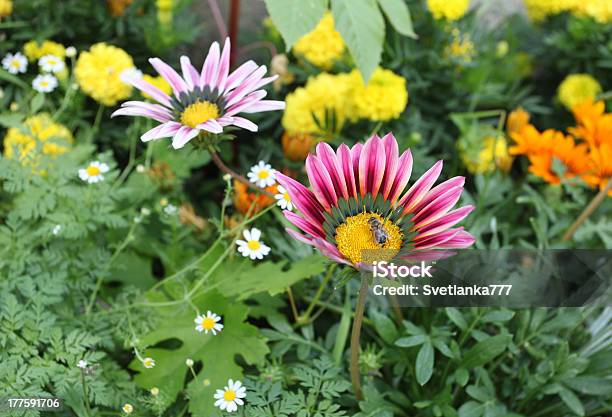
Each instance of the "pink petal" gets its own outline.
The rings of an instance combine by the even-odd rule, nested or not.
[[[454,237],[464,229],[462,227],[457,229],[450,229],[435,235],[423,238],[416,237],[414,242],[415,246],[415,249],[427,249],[435,247],[439,247],[441,245]]]
[[[420,177],[400,200],[399,205],[404,207],[404,214],[412,212],[412,210],[421,200],[431,188],[439,176],[441,172],[443,164],[441,160],[435,164],[424,174]]]
[[[314,193],[317,198],[326,209],[337,205],[337,196],[333,186],[333,183],[330,176],[325,167],[318,157],[309,154],[306,159],[306,163],[305,165],[307,174]]]
[[[322,224],[325,220],[322,213],[325,211],[323,207],[317,199],[313,192],[297,181],[278,172],[276,175],[277,182],[285,188],[298,209],[311,224]]]
[[[359,162],[360,194],[364,196],[369,193],[376,198],[385,172],[385,156],[384,145],[379,137],[375,136],[366,142],[363,148]]]
[[[267,92],[264,90],[260,90],[250,94],[250,95],[244,98],[237,103],[233,106],[229,108],[225,111],[225,116],[232,116],[239,113],[245,109],[249,108],[250,106],[259,101],[267,95]]]
[[[453,206],[455,206],[459,199],[463,190],[463,187],[455,187],[450,189],[449,189],[443,194],[438,197],[418,212],[416,212],[412,220],[415,224],[414,228],[420,228],[425,226],[445,215]]]
[[[248,130],[252,132],[257,132],[258,130],[258,126],[254,123],[247,119],[241,117],[235,116],[231,118],[233,119],[232,124],[238,127]]]
[[[383,197],[387,199],[391,190],[398,169],[399,151],[397,142],[394,136],[389,132],[382,140],[386,157],[383,180],[381,187],[383,192]]]
[[[360,185],[359,187],[360,182],[359,171],[359,161],[361,157],[361,153],[364,146],[360,143],[356,143],[351,149],[351,157],[354,177],[357,190],[359,193]]]
[[[325,167],[331,178],[335,192],[340,197],[348,200],[348,193],[342,169],[336,155],[330,145],[324,142],[320,142],[316,147],[316,153],[319,158]]]
[[[406,150],[401,156],[398,161],[398,168],[392,185],[389,191],[388,199],[394,203],[404,190],[411,176],[412,171],[413,163],[412,155],[410,150]]]
[[[197,128],[198,129],[204,130],[214,134],[219,134],[223,132],[223,128],[216,120],[212,119],[198,125]]]
[[[133,106],[123,107],[119,109],[112,113],[111,117],[122,116],[137,116],[150,118],[160,122],[164,123],[172,119],[168,116],[160,113],[152,109],[148,109],[143,107]]]
[[[239,102],[247,95],[255,90],[256,85],[265,74],[267,70],[266,66],[261,66],[250,75],[233,91],[226,95],[226,99],[225,108],[228,108]]]
[[[242,110],[242,113],[253,113],[271,111],[281,110],[285,109],[285,102],[281,101],[269,100],[261,100],[253,104]]]
[[[188,87],[185,82],[174,69],[160,59],[158,58],[152,58],[148,60],[156,70],[171,86],[174,92],[174,95],[178,98],[181,92],[188,91]]]
[[[473,211],[474,207],[475,206],[469,205],[451,211],[442,217],[437,220],[432,222],[428,225],[420,229],[419,230],[418,235],[423,238],[429,236],[442,232],[448,229],[456,224],[462,220]]]
[[[412,211],[417,212],[436,198],[445,192],[450,188],[459,187],[463,187],[465,181],[465,177],[459,176],[458,177],[454,177],[442,183],[431,189],[418,205],[415,206]]]
[[[247,61],[238,68],[231,73],[228,78],[226,82],[226,86],[225,91],[230,91],[242,83],[244,79],[245,79],[256,70],[258,66],[255,62],[251,61]]]
[[[351,149],[344,143],[340,145],[337,151],[337,157],[342,170],[346,185],[349,197],[357,197],[356,185],[352,163],[351,154]]]
[[[297,214],[287,210],[282,212],[289,222],[311,236],[316,237],[325,238],[325,234],[320,224],[316,223],[314,224],[303,218]]]
[[[190,90],[199,84],[199,74],[191,63],[189,57],[185,56],[181,56],[180,60],[182,71],[183,77],[187,84]]]
[[[347,261],[334,245],[331,244],[325,240],[320,238],[313,238],[312,240],[313,246],[319,250],[323,255],[331,259],[332,261],[343,264],[350,265],[350,262]]]
[[[218,68],[220,56],[219,44],[214,41],[210,48],[207,56],[204,63],[200,76],[200,87],[208,86],[212,91],[216,86],[218,72]]]
[[[153,140],[175,136],[176,132],[183,126],[179,123],[171,121],[160,125],[150,130],[141,136],[141,140],[144,142],[149,142],[147,141]]]
[[[475,243],[475,239],[472,235],[465,231],[461,230],[460,232],[453,237],[442,244],[438,245],[437,248],[442,249],[460,249],[467,248]]]
[[[164,105],[171,108],[171,100],[169,96],[158,88],[152,85],[145,81],[141,78],[122,74],[121,79],[125,82],[131,85],[144,93],[149,95],[155,100]]]
[[[231,38],[227,37],[224,45],[219,64],[217,79],[217,84],[219,93],[223,92],[228,78],[230,65],[230,60],[231,44],[230,39]]]
[[[179,149],[183,147],[188,142],[199,134],[199,130],[190,128],[186,126],[182,126],[177,132],[173,138],[172,145],[174,149]]]

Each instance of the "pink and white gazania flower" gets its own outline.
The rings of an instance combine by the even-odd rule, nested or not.
[[[306,160],[306,170],[312,190],[284,175],[277,172],[277,180],[287,191],[301,215],[285,210],[284,216],[305,234],[288,229],[288,233],[298,240],[315,247],[326,256],[334,261],[350,265],[358,269],[365,268],[374,261],[389,260],[395,257],[408,259],[432,249],[446,249],[465,248],[471,246],[475,239],[461,227],[452,228],[473,210],[473,206],[466,206],[451,210],[458,201],[463,190],[464,177],[455,177],[433,187],[441,172],[443,163],[439,161],[408,188],[413,162],[410,149],[400,155],[397,142],[391,133],[382,138],[375,135],[364,144],[357,144],[350,148],[343,143],[335,152],[326,142],[318,143],[315,155],[309,155]]]
[[[120,109],[114,112],[112,116],[140,116],[153,119],[162,123],[141,136],[142,142],[169,137],[173,138],[172,145],[175,149],[179,149],[202,132],[221,134],[226,126],[234,126],[257,132],[258,126],[245,118],[237,115],[241,113],[253,113],[285,109],[285,103],[281,101],[263,100],[268,92],[260,88],[274,81],[278,76],[263,78],[267,71],[266,66],[258,66],[254,61],[248,61],[231,73],[229,72],[230,58],[230,41],[228,37],[221,53],[219,43],[214,42],[211,46],[200,73],[196,70],[186,55],[180,58],[182,77],[171,67],[158,58],[148,60],[154,68],[170,85],[173,91],[172,97],[140,78],[129,74],[122,74],[122,80],[151,97],[160,104],[137,101],[130,101],[123,103]]]

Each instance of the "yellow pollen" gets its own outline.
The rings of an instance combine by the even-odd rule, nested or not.
[[[224,394],[224,399],[227,401],[233,401],[236,397],[236,393],[232,390],[226,390]]]
[[[11,62],[11,66],[14,68],[19,68],[20,66],[20,62],[18,60],[14,60]]]
[[[182,124],[194,128],[200,124],[212,119],[219,117],[219,108],[213,103],[206,101],[197,101],[197,102],[188,106],[183,112],[180,120]]]
[[[249,249],[254,250],[258,250],[261,246],[260,242],[256,240],[249,240],[247,244]]]
[[[269,177],[269,172],[267,170],[263,170],[258,173],[258,177],[261,179],[265,179]]]
[[[380,215],[373,213],[361,213],[354,216],[348,217],[345,222],[336,228],[336,232],[335,239],[337,243],[338,250],[350,261],[355,265],[361,262],[368,263],[391,259],[398,253],[403,241],[403,234],[400,228],[389,219],[383,219]],[[375,241],[374,236],[369,220],[372,217],[377,218],[382,224],[388,236],[387,241],[384,245],[379,244]]]
[[[86,168],[87,175],[91,177],[99,175],[101,172],[99,168],[95,166],[91,165]]]
[[[214,319],[210,318],[211,317],[207,317],[203,320],[202,325],[202,327],[207,330],[212,330],[214,327],[215,323]]]
[[[289,194],[287,193],[289,192],[285,192],[283,195],[284,200],[287,200],[285,201],[290,202],[291,200],[291,198]]]

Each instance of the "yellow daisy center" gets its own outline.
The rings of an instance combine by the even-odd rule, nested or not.
[[[219,108],[213,103],[206,101],[197,101],[197,102],[188,106],[181,115],[180,121],[184,125],[194,128],[200,124],[212,119],[219,117]]]
[[[291,202],[291,198],[288,192],[284,192],[286,193],[283,193],[283,199],[288,202]]]
[[[99,175],[101,172],[99,167],[95,166],[91,165],[93,166],[88,166],[86,169],[87,174],[91,177]]]
[[[224,394],[224,399],[227,401],[232,401],[236,399],[236,395],[235,391],[231,390],[226,390]]]
[[[41,81],[41,86],[43,87],[47,87],[49,84],[49,82],[45,80]]]
[[[11,62],[11,66],[14,68],[20,68],[20,62],[18,60],[14,60]]]
[[[260,179],[264,179],[268,178],[270,174],[269,173],[267,170],[263,170],[258,173],[259,180]]]
[[[211,330],[214,328],[215,324],[215,322],[213,318],[207,317],[203,320],[202,325],[202,327],[207,330]]]
[[[362,262],[367,263],[371,263],[375,261],[388,260],[394,257],[398,252],[401,247],[403,239],[403,234],[400,228],[388,219],[383,219],[380,215],[373,213],[361,213],[357,215],[346,218],[346,222],[337,227],[335,238],[338,249],[348,260],[355,264]],[[385,244],[379,244],[375,239],[374,232],[370,223],[372,217],[376,218],[382,225],[387,238]]]
[[[250,250],[258,250],[261,246],[260,242],[256,240],[252,240],[248,241],[247,245]]]

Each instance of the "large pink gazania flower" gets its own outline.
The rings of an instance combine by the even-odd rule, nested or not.
[[[202,131],[218,134],[223,132],[224,127],[232,125],[252,131],[257,131],[257,125],[237,114],[242,113],[253,113],[285,109],[285,103],[281,101],[263,100],[267,93],[259,88],[275,80],[277,76],[263,78],[267,71],[266,66],[259,66],[253,61],[246,62],[230,74],[230,41],[227,37],[222,53],[217,42],[212,43],[201,72],[197,72],[187,56],[180,57],[182,77],[171,67],[158,58],[148,60],[155,69],[170,85],[173,91],[172,97],[133,74],[123,74],[122,79],[156,100],[159,104],[136,101],[125,102],[112,116],[140,116],[153,119],[162,123],[144,134],[141,139],[147,141],[168,137],[173,137],[172,146],[176,149],[181,148]]]
[[[473,206],[466,206],[451,210],[459,200],[464,184],[464,177],[454,177],[434,187],[442,169],[442,161],[437,162],[406,191],[411,174],[413,162],[409,149],[400,156],[397,142],[391,133],[382,138],[375,135],[364,144],[357,144],[350,148],[343,143],[336,152],[326,143],[319,143],[316,149],[316,155],[309,155],[306,161],[306,170],[313,191],[293,179],[277,172],[277,180],[287,191],[301,215],[284,210],[285,217],[305,234],[288,229],[288,233],[297,239],[315,247],[326,256],[337,262],[360,268],[365,267],[374,260],[388,260],[395,257],[411,259],[415,254],[427,252],[431,258],[431,249],[447,249],[466,248],[473,244],[475,239],[461,227],[452,228],[473,210]]]

